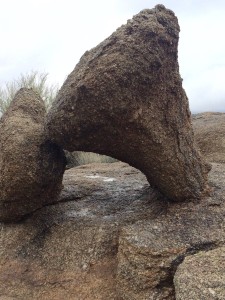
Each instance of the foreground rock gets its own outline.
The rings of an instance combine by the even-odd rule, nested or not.
[[[162,200],[149,186],[145,176],[138,171],[123,163],[115,163],[99,165],[95,164],[82,166],[66,171],[63,180],[64,188],[57,203],[44,207],[22,222],[8,225],[1,224],[0,233],[0,295],[6,298],[33,300],[62,300],[91,300],[95,299],[108,300],[147,300],[175,300],[175,292],[173,282],[173,278],[177,268],[184,258],[200,251],[213,249],[225,244],[225,190],[224,186],[225,176],[224,165],[214,164],[210,176],[210,183],[215,189],[210,198],[198,203],[168,203]]]
[[[192,117],[193,125],[195,136],[196,141],[204,157],[210,162],[214,162],[225,163],[225,113],[217,113],[209,112],[205,113],[197,114]]]
[[[68,77],[60,91],[49,113],[46,126],[50,139],[69,151],[78,150],[89,151],[107,155],[128,163],[143,172],[152,186],[157,188],[162,194],[175,201],[200,198],[207,190],[206,182],[208,169],[202,162],[193,142],[193,135],[187,98],[182,86],[177,59],[177,49],[179,30],[177,19],[172,11],[168,10],[162,5],[157,5],[154,9],[142,11],[95,48],[85,53],[74,70]]]
[[[167,209],[162,211],[156,218],[138,222],[133,225],[124,227],[120,235],[118,254],[117,290],[122,299],[131,300],[161,300],[166,299],[171,300],[175,300],[175,294],[173,282],[173,278],[178,265],[182,262],[185,257],[203,250],[208,250],[213,249],[225,244],[225,190],[224,183],[225,177],[223,165],[213,164],[213,168],[210,174],[210,183],[214,190],[212,196],[197,204],[189,203],[168,205]],[[208,273],[207,265],[203,272]],[[197,297],[192,299],[202,299]],[[225,299],[225,292],[223,296]]]
[[[206,252],[201,252],[195,255],[187,257],[184,261],[179,267],[176,273],[175,280],[176,300],[191,300],[195,299],[202,300],[224,300],[225,298],[225,246],[217,249]]]
[[[62,151],[55,145],[47,140],[44,131],[43,125],[46,112],[45,111],[44,102],[32,90],[26,89],[21,89],[16,95],[9,108],[0,121],[0,220],[5,222],[16,221],[46,204],[55,201],[61,189],[61,185],[65,162]]]
[[[30,218],[16,225],[2,225],[0,232],[0,294],[16,299],[37,300],[55,299],[76,300],[80,299],[91,300],[95,299],[110,300],[116,299],[115,278],[117,270],[117,253],[119,233],[121,226],[132,223],[140,219],[144,219],[157,215],[165,204],[158,203],[156,195],[150,188],[144,175],[125,164],[116,163],[114,164],[86,165],[66,171],[63,182],[64,187],[58,204],[47,206],[38,211]]]

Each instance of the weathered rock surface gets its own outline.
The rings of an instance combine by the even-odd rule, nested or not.
[[[104,299],[111,300],[120,300],[124,299],[147,300],[175,299],[175,293],[173,283],[173,277],[177,267],[185,257],[203,250],[213,249],[225,244],[225,189],[224,185],[225,175],[224,165],[213,164],[213,168],[209,175],[210,183],[214,188],[212,196],[198,203],[169,203],[161,200],[157,193],[151,189],[144,175],[137,170],[123,163],[112,163],[114,164],[87,165],[71,169],[65,172],[63,183],[64,187],[58,202],[44,207],[37,211],[33,215],[17,224],[1,224],[0,237],[0,294],[3,299],[49,300],[85,300]]]
[[[141,219],[145,219],[157,215],[166,203],[159,203],[154,191],[150,188],[145,176],[138,171],[121,162],[112,164],[87,165],[71,169],[65,172],[63,184],[64,188],[57,204],[44,207],[28,219],[16,225],[1,225],[0,236],[0,295],[6,295],[15,299],[37,300],[54,299],[59,300],[63,299],[70,300],[116,299],[115,279],[117,267],[117,253],[119,232],[122,225],[129,224]]]
[[[200,198],[207,190],[206,184],[208,171],[193,143],[193,133],[191,124],[188,100],[182,86],[177,59],[177,49],[179,30],[178,22],[173,12],[167,9],[162,5],[158,5],[153,9],[147,9],[140,12],[99,45],[84,54],[80,61],[63,85],[49,113],[46,125],[50,139],[70,151],[77,150],[94,152],[107,155],[128,163],[143,172],[152,186],[157,188],[162,194],[175,201]]]
[[[210,182],[214,189],[213,195],[197,205],[192,203],[183,205],[179,204],[168,204],[167,210],[162,210],[158,216],[152,219],[137,222],[133,225],[127,226],[122,229],[119,240],[117,276],[117,290],[120,297],[126,300],[161,300],[166,299],[171,300],[175,298],[173,279],[177,266],[181,263],[184,257],[196,253],[201,250],[206,250],[213,249],[225,244],[225,209],[224,182],[225,178],[223,165],[213,164],[213,169],[210,174]],[[206,265],[205,273],[209,272]],[[188,299],[202,299],[193,297]],[[223,296],[225,299],[225,292]]]
[[[197,114],[192,117],[194,132],[196,141],[204,157],[210,162],[214,162],[225,163],[225,113],[217,113],[209,112],[205,113]]]
[[[185,258],[184,262],[179,266],[177,271],[175,275],[175,280],[176,300],[191,300],[195,299],[202,300],[224,300],[225,298],[225,246],[217,249],[206,252],[201,252],[197,254]]]
[[[65,160],[63,152],[55,145],[47,139],[44,133],[44,120],[46,113],[44,103],[40,97],[35,94],[32,90],[26,89],[21,89],[16,95],[9,108],[0,121],[0,221],[16,221],[46,204],[54,201],[60,192],[62,184],[62,180],[65,164]]]

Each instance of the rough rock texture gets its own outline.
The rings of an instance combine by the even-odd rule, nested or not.
[[[195,136],[196,141],[204,157],[210,162],[216,162],[225,163],[225,113],[218,113],[208,112],[204,113],[193,115],[192,119]]]
[[[225,190],[224,186],[225,174],[224,165],[214,164],[210,176],[210,183],[215,189],[211,197],[198,203],[168,203],[164,201],[150,188],[144,175],[135,169],[123,163],[112,163],[114,164],[87,165],[71,169],[65,172],[63,183],[64,188],[57,203],[43,207],[28,218],[17,224],[0,224],[0,299],[27,300],[92,300],[96,299],[119,300],[129,299],[142,300],[158,300],[175,299],[173,276],[177,267],[182,261],[184,257],[203,250],[213,249],[219,246],[225,245]]]
[[[167,210],[162,210],[160,215],[152,219],[137,222],[133,225],[127,226],[122,229],[119,240],[117,276],[117,291],[121,299],[128,300],[164,300],[162,299],[175,300],[175,295],[173,281],[174,274],[178,265],[183,261],[184,257],[194,254],[201,250],[206,250],[213,249],[225,244],[225,191],[224,182],[225,178],[223,165],[213,164],[213,168],[210,174],[210,182],[214,190],[212,196],[198,204],[188,203],[184,205],[178,204],[168,204]],[[209,272],[206,265],[205,273]],[[225,293],[223,293],[223,299],[225,299]],[[202,299],[193,297],[192,299]]]
[[[144,219],[157,215],[166,203],[158,203],[155,192],[151,189],[144,175],[138,171],[123,163],[112,163],[114,164],[87,165],[71,169],[65,172],[63,184],[64,188],[59,199],[59,203],[44,207],[28,219],[16,225],[2,225],[0,232],[0,295],[5,295],[14,299],[39,300],[51,299],[62,300],[92,300],[96,299],[109,300],[117,299],[115,285],[115,281],[117,261],[116,257],[118,245],[118,239],[121,226],[132,223],[140,219]]]
[[[175,275],[175,280],[176,300],[191,300],[195,299],[202,300],[224,300],[225,298],[225,246],[217,249],[206,252],[201,252],[192,256],[185,258],[184,262],[179,266],[177,271]]]
[[[61,189],[62,178],[65,165],[65,160],[63,152],[55,145],[46,139],[44,132],[44,119],[46,114],[44,103],[40,97],[35,94],[32,90],[26,89],[21,89],[16,95],[9,108],[0,121],[0,221],[16,221],[46,204],[54,201]]]
[[[70,151],[76,150],[89,151],[107,155],[128,163],[143,172],[152,186],[157,187],[160,192],[172,200],[176,201],[199,198],[206,190],[206,179],[208,171],[204,163],[202,163],[198,152],[193,144],[193,133],[191,124],[188,100],[182,86],[177,59],[177,49],[179,30],[177,19],[172,11],[168,10],[162,5],[158,5],[153,9],[147,9],[142,11],[95,48],[85,53],[74,70],[68,77],[61,89],[48,115],[46,125],[50,139]]]

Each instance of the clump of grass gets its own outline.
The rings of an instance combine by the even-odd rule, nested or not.
[[[41,73],[37,71],[32,71],[25,74],[21,74],[19,78],[15,80],[6,83],[4,87],[0,87],[0,114],[4,114],[11,102],[14,98],[18,90],[22,88],[28,88],[33,89],[36,93],[40,95],[44,102],[47,110],[50,108],[56,96],[59,88],[55,85],[50,85],[47,83],[48,73]]]
[[[37,71],[32,71],[25,74],[21,74],[19,78],[15,80],[6,83],[4,87],[0,87],[0,116],[5,113],[11,102],[14,98],[18,90],[22,88],[29,88],[35,91],[43,100],[45,104],[47,110],[49,110],[51,106],[55,99],[59,89],[56,85],[50,85],[47,83],[48,73],[41,73]],[[92,163],[111,163],[116,161],[116,159],[107,156],[94,153],[90,152],[85,152],[79,151],[71,152],[65,151],[67,160],[67,167],[69,168],[81,165]]]

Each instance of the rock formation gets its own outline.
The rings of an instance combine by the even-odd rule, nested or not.
[[[175,280],[176,300],[191,300],[195,299],[202,300],[225,300],[225,247],[219,247],[219,248],[206,252],[200,252],[194,255],[185,258],[184,262],[179,266],[175,276]]]
[[[182,266],[182,261],[201,251],[208,251],[225,245],[225,169],[224,165],[214,164],[209,176],[210,183],[215,189],[211,197],[196,203],[171,203],[163,201],[157,193],[151,189],[144,175],[137,170],[123,163],[85,165],[65,171],[63,182],[64,187],[57,203],[45,206],[18,224],[0,224],[0,298],[5,299],[48,300],[76,300],[81,299],[94,300],[175,300],[175,292],[184,288],[181,282],[175,281],[175,289],[173,283],[174,275]],[[204,274],[209,266],[205,265]],[[219,263],[221,256],[217,257]]]
[[[195,136],[196,141],[205,159],[211,162],[225,163],[225,113],[219,113],[209,112],[207,113],[195,114],[192,118],[193,125]]]
[[[44,120],[46,113],[44,103],[40,97],[35,94],[32,90],[26,89],[21,89],[16,95],[9,108],[0,121],[0,221],[16,221],[46,204],[54,201],[61,189],[61,185],[65,164],[65,159],[62,150],[51,142],[47,140],[44,131]]]
[[[206,190],[207,168],[201,160],[193,142],[193,133],[191,124],[188,100],[182,86],[177,59],[177,49],[179,30],[177,19],[172,11],[168,10],[162,5],[158,5],[153,9],[147,9],[140,12],[99,45],[84,54],[80,61],[63,85],[48,115],[46,126],[50,139],[70,151],[77,150],[94,152],[107,155],[128,163],[140,170],[145,174],[152,187],[156,187],[164,195],[174,201],[200,198]]]
[[[9,109],[0,122],[0,222],[21,221],[16,224],[0,223],[0,299],[54,300],[104,300],[170,300],[197,299],[199,291],[194,288],[193,283],[207,296],[203,300],[225,299],[224,280],[224,263],[219,263],[224,256],[225,240],[225,165],[214,163],[208,177],[212,192],[201,201],[188,201],[182,204],[178,201],[200,198],[206,192],[208,168],[195,148],[187,97],[182,87],[177,60],[177,48],[179,27],[174,13],[159,4],[153,10],[144,10],[97,47],[86,53],[64,84],[45,123],[45,111],[43,101],[31,90],[23,89],[18,92]],[[64,173],[63,189],[59,195],[65,164],[65,158],[60,146],[72,151],[86,150],[108,155],[135,166],[139,171],[125,163],[99,164],[86,165],[70,169]],[[195,270],[202,271],[209,284],[204,286]]]

